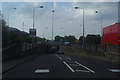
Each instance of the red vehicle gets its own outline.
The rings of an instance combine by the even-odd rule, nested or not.
[[[108,27],[103,28],[103,37],[102,41],[103,45],[107,44],[120,45],[120,23],[116,23],[116,24],[108,26]]]

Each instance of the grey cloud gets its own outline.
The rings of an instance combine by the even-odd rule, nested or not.
[[[52,14],[51,10],[55,9],[54,16],[54,37],[57,34],[61,34],[63,33],[58,31],[63,31],[58,28],[61,27],[62,27],[66,29],[66,34],[75,34],[75,35],[78,39],[82,33],[82,21],[83,17],[82,14],[82,10],[76,10],[75,11],[74,6],[78,5],[77,6],[85,8],[85,34],[92,33],[100,34],[100,24],[101,26],[100,19],[100,14],[96,14],[95,11],[97,10],[103,12],[104,16],[104,26],[110,25],[111,23],[115,22],[115,21],[117,17],[117,3],[105,3],[97,2],[99,3],[93,2],[82,2],[80,3],[72,3],[74,5],[68,5],[70,6],[62,5],[65,3],[56,3],[57,6],[54,9],[52,3],[35,3],[36,6],[43,5],[44,5],[44,9],[36,9],[35,20],[35,26],[38,30],[38,32],[37,34],[41,37],[43,33],[43,31],[42,31],[44,27],[48,27],[47,34],[46,32],[46,37],[51,38],[51,26]],[[19,3],[13,4],[10,3],[2,5],[6,8],[10,7],[14,7],[18,8],[15,13],[16,13],[14,18],[18,17],[16,18],[18,19],[12,21],[16,22],[17,20],[20,24],[17,23],[15,26],[21,26],[22,22],[22,21],[20,23],[19,18],[22,17],[23,15],[24,19],[21,18],[21,20],[23,20],[27,22],[25,23],[29,25],[28,26],[25,30],[28,30],[31,25],[32,28],[32,18],[33,12],[32,14],[33,6],[35,4],[31,3]],[[70,4],[72,4],[71,3],[67,3]]]

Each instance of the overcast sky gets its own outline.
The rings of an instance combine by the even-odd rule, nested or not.
[[[32,22],[33,20],[33,7],[36,6],[44,6],[44,8],[36,8],[35,11],[35,27],[37,30],[37,36],[42,37],[43,37],[43,31],[45,32],[44,36],[48,39],[51,39],[52,33],[52,12],[50,11],[54,10],[54,36],[58,35],[63,36],[64,36],[64,29],[65,31],[65,35],[75,35],[75,36],[77,39],[84,34],[82,34],[83,27],[82,29],[83,23],[83,14],[82,9],[79,9],[75,10],[74,7],[77,6],[84,8],[85,12],[85,35],[90,34],[101,34],[101,15],[100,13],[96,14],[95,12],[96,10],[99,12],[103,13],[103,27],[106,27],[117,22],[118,22],[118,3],[116,2],[43,2],[45,3],[41,2],[3,2],[2,5],[2,12],[4,17],[3,17],[6,21],[7,23],[8,15],[8,8],[16,8],[16,10],[11,9],[10,11],[9,20],[9,25],[12,27],[19,28],[17,29],[22,30],[23,26],[22,28],[23,21],[26,25],[24,29],[27,32],[29,32],[29,28],[32,28],[33,26]],[[44,29],[47,28],[49,29]]]

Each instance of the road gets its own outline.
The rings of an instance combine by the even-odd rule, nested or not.
[[[57,54],[47,54],[45,55],[39,56],[35,58],[28,61],[24,62],[16,67],[3,74],[3,79],[8,78],[119,78],[119,76],[120,70],[120,66],[119,68],[118,64],[107,62],[95,59],[80,56],[66,55],[68,54],[63,55]],[[112,70],[114,69],[119,69],[119,70]]]

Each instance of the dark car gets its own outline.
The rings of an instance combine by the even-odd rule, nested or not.
[[[55,52],[57,53],[55,54],[64,54],[64,51],[60,50]]]

